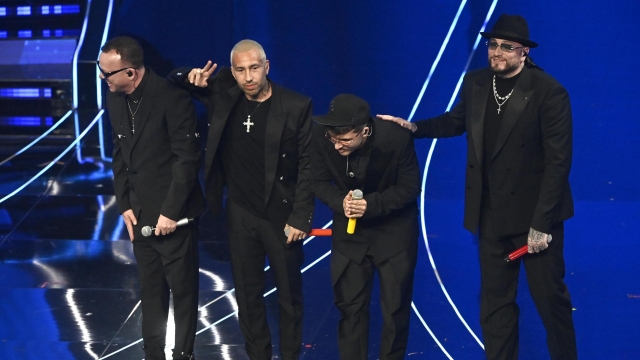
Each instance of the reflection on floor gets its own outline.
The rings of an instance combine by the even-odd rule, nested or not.
[[[78,163],[73,156],[69,156],[17,195],[0,204],[0,359],[141,359],[140,313],[135,261],[114,201],[109,163]],[[577,218],[568,222],[566,247],[567,279],[574,303],[579,352],[583,359],[640,359],[640,331],[636,321],[640,318],[640,286],[638,281],[640,249],[637,233],[640,224],[638,202],[577,202]],[[427,241],[421,246],[416,274],[414,302],[415,306],[407,359],[482,359],[481,332],[478,323],[478,298],[479,280],[475,238],[461,228],[462,201],[427,201],[425,207]],[[199,359],[246,359],[236,315],[235,301],[223,220],[204,214],[200,240],[200,320],[195,349]],[[305,244],[305,323],[302,359],[337,359],[336,326],[339,316],[333,306],[329,274],[329,239],[316,237]],[[521,309],[521,359],[548,359],[543,329],[522,278],[519,294]],[[0,174],[0,199],[14,190],[33,175],[40,165],[35,161],[31,166],[12,167],[10,163],[3,165]],[[377,359],[381,321],[378,301],[375,295],[372,304],[370,359]],[[272,329],[276,329],[277,301],[271,292],[266,298]],[[318,205],[315,227],[321,227],[330,221],[330,212]],[[265,293],[273,289],[274,283],[270,278]],[[277,354],[278,334],[276,330],[273,334]],[[443,285],[434,276],[434,265]]]

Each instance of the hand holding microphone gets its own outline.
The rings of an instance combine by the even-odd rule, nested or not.
[[[348,235],[355,233],[356,219],[363,216],[366,210],[367,205],[365,200],[363,200],[363,192],[357,188],[356,190],[350,191],[343,201],[343,205],[345,216],[349,218],[347,230]]]
[[[311,231],[307,234],[306,235],[310,237],[314,236],[315,237],[327,237],[332,236],[332,229],[327,229],[321,228],[323,229],[311,229]],[[290,237],[292,227],[288,226],[286,226],[284,230],[284,233],[286,237]],[[302,240],[305,238],[301,238],[298,240]],[[288,244],[291,241],[287,241]]]
[[[286,238],[287,236],[287,242],[285,243],[289,244],[295,241],[302,240],[307,236],[307,233],[303,231],[290,226],[291,225],[287,224],[286,223],[284,231]]]
[[[141,230],[141,232],[144,237],[148,237],[155,233],[157,228],[155,227],[157,226],[144,226]],[[191,218],[184,218],[177,221],[175,226],[176,228],[182,226],[186,225],[193,221],[195,219]],[[156,236],[161,235],[165,235],[170,233],[174,231],[169,231],[164,234],[160,233],[156,234]],[[160,215],[160,219],[159,219],[158,223],[160,223],[162,218],[164,217],[165,219],[170,220],[167,218],[162,215]]]
[[[507,262],[513,261],[529,253],[537,253],[547,248],[548,247],[548,243],[552,241],[552,235],[543,233],[531,228],[528,237],[528,243],[520,248],[510,253],[504,260]]]

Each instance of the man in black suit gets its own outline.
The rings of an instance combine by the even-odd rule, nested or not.
[[[142,313],[142,330],[146,360],[165,359],[164,349],[170,296],[170,290],[173,295],[174,315],[176,326],[174,359],[192,359],[198,311],[198,277],[197,220],[187,226],[177,227],[177,221],[183,218],[196,218],[204,209],[204,200],[198,180],[198,172],[200,153],[196,137],[196,119],[194,107],[188,93],[174,86],[143,65],[143,50],[134,39],[127,37],[115,37],[104,44],[98,63],[101,77],[108,85],[107,105],[112,126],[114,147],[113,158],[114,187],[117,202],[132,242],[138,267]],[[155,233],[147,238],[140,231],[144,225],[156,225]]]
[[[503,260],[507,254],[528,243],[528,255],[523,257],[530,292],[547,332],[547,345],[552,359],[577,359],[577,354],[570,296],[564,280],[565,268],[563,255],[564,239],[564,221],[573,216],[573,203],[568,179],[572,155],[572,118],[569,97],[564,87],[534,64],[529,55],[530,49],[538,45],[529,39],[528,25],[522,16],[502,14],[490,32],[480,33],[487,39],[489,67],[468,73],[464,80],[460,101],[452,111],[437,117],[412,123],[392,116],[380,115],[383,119],[396,122],[413,131],[415,137],[441,138],[467,134],[468,143],[464,227],[473,233],[479,230],[479,246],[481,273],[481,320],[486,354],[488,359],[518,359],[518,323],[519,309],[515,301],[520,264],[520,260],[507,263]]]
[[[267,77],[270,64],[261,45],[251,40],[242,40],[231,51],[231,70],[223,68],[214,76],[210,77],[217,66],[209,61],[203,69],[177,69],[169,76],[177,83],[188,87],[194,96],[208,107],[209,127],[205,159],[205,191],[208,202],[214,213],[221,213],[223,188],[227,186],[227,200],[226,204],[231,262],[238,306],[240,326],[245,338],[245,349],[251,359],[270,360],[272,356],[271,338],[263,296],[265,289],[265,255],[268,259],[278,289],[280,350],[283,359],[297,359],[301,349],[303,304],[301,267],[303,259],[302,241],[310,230],[313,213],[314,201],[308,182],[310,133],[312,106],[309,98],[278,85]]]
[[[369,306],[375,271],[379,277],[383,326],[379,358],[385,360],[404,359],[408,339],[414,272],[417,256],[418,222],[418,210],[416,199],[420,192],[420,172],[410,132],[370,116],[368,103],[355,95],[341,93],[332,100],[328,114],[314,118],[312,156],[312,185],[315,195],[334,212],[331,271],[335,305],[341,314],[338,330],[339,357],[344,360],[364,360],[368,358]],[[349,219],[358,220],[353,234],[347,233]],[[354,195],[354,189],[360,190],[364,196],[360,200]]]

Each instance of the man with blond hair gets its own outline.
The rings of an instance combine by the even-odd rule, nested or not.
[[[265,257],[269,257],[269,264],[278,289],[280,350],[283,359],[298,359],[302,340],[302,322],[303,306],[301,266],[303,262],[302,241],[310,230],[314,204],[313,196],[308,184],[310,133],[312,108],[311,99],[274,83],[268,77],[270,64],[261,45],[253,40],[242,40],[231,50],[231,69],[222,68],[212,77],[217,65],[210,61],[202,68],[180,68],[170,74],[170,78],[189,89],[194,97],[207,106],[209,127],[205,159],[205,191],[208,202],[215,215],[222,211],[223,187],[227,188],[226,212],[232,268],[238,306],[240,326],[245,339],[245,348],[250,358],[256,360],[271,360],[272,346],[263,297],[265,289]]]

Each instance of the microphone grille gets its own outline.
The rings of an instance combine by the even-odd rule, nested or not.
[[[147,237],[151,235],[152,233],[151,227],[149,226],[144,226],[141,230],[142,235],[145,237]]]
[[[359,189],[357,189],[353,191],[352,196],[353,199],[360,200],[363,198],[363,192]]]

